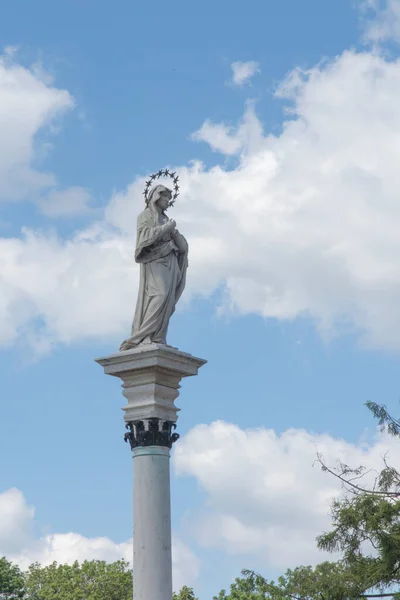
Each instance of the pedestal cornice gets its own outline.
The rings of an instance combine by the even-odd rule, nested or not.
[[[168,346],[156,344],[149,344],[140,346],[131,350],[117,353],[96,360],[104,369],[105,374],[120,378],[122,382],[123,394],[129,403],[123,408],[125,421],[127,424],[154,419],[158,419],[163,422],[175,423],[179,409],[174,403],[179,394],[180,382],[185,377],[197,375],[199,368],[204,365],[206,361]]]

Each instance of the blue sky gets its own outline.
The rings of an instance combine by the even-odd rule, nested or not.
[[[132,259],[136,225],[145,175],[168,165],[179,170],[183,193],[172,212],[191,247],[186,295],[170,325],[169,342],[209,361],[196,378],[184,382],[178,403],[180,440],[173,452],[173,518],[176,587],[188,582],[204,600],[226,588],[242,568],[255,568],[270,578],[301,563],[314,564],[325,557],[315,550],[314,537],[329,525],[329,500],[341,490],[312,464],[319,449],[329,458],[376,467],[391,441],[376,435],[374,422],[363,404],[368,400],[386,403],[396,415],[399,400],[398,353],[400,346],[400,281],[398,228],[400,181],[398,172],[400,76],[397,45],[400,37],[400,2],[295,1],[233,3],[149,2],[138,8],[129,3],[22,1],[3,6],[0,33],[3,57],[0,63],[0,314],[0,371],[2,410],[0,425],[0,552],[19,562],[129,557],[131,530],[131,457],[123,439],[122,398],[117,381],[105,377],[93,359],[113,352],[129,331],[137,287],[137,271]],[[235,62],[248,77],[234,83]]]

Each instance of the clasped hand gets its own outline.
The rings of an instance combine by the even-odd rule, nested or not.
[[[176,226],[176,224],[175,220],[171,219],[165,224],[165,230],[172,233]]]

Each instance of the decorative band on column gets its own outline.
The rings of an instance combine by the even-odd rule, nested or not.
[[[176,428],[176,423],[170,421],[157,418],[149,418],[151,419],[131,421],[126,424],[126,428],[130,431],[124,435],[124,441],[129,443],[132,450],[137,447],[144,446],[160,446],[169,448],[180,438],[179,434],[171,432]]]

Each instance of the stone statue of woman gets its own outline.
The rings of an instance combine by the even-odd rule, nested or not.
[[[168,326],[170,318],[181,295],[185,286],[188,261],[188,245],[186,239],[177,231],[175,221],[167,218],[166,211],[170,204],[172,197],[172,191],[163,185],[157,185],[147,194],[145,210],[139,215],[137,223],[137,237],[135,255],[135,261],[140,264],[140,282],[137,302],[132,329],[131,336],[121,344],[120,351],[128,350],[142,344],[157,343],[165,345]]]

